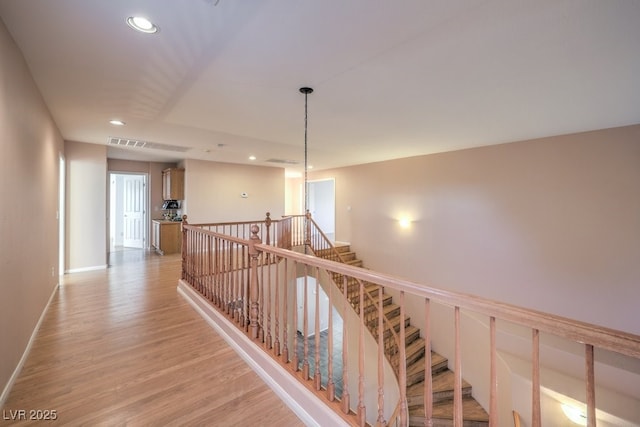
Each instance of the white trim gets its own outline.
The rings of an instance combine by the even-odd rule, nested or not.
[[[21,358],[0,396],[0,407],[3,407],[5,402],[8,397],[10,392],[22,369],[30,352],[32,346],[46,314],[55,295],[59,288],[59,284],[56,284],[43,311],[42,312],[38,321],[33,331]]]
[[[106,264],[104,265],[96,266],[71,269],[66,270],[65,273],[69,274],[81,272],[85,272],[98,270],[107,269],[108,265]]]
[[[225,317],[218,313],[202,296],[197,293],[183,280],[179,280],[177,290],[187,301],[205,320],[209,325],[213,327],[238,354],[267,384],[298,417],[308,426],[348,426],[349,424],[324,403],[253,342],[241,331]]]

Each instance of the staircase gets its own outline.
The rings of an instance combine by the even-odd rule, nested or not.
[[[411,324],[410,317],[405,317],[405,345],[407,381],[407,396],[410,426],[425,426],[424,395],[425,363],[425,341],[420,335],[420,330]],[[394,303],[392,297],[384,293],[384,289],[377,285],[365,284],[366,291],[373,297],[374,301],[365,300],[363,310],[368,328],[374,337],[378,337],[378,312],[374,302],[382,301],[383,311],[390,324],[385,326],[384,337],[385,354],[397,373],[399,363],[399,353],[390,329],[391,327],[399,334],[400,328],[400,307]],[[448,360],[435,352],[431,352],[431,362],[433,397],[433,426],[453,426],[453,417],[454,375],[448,368]],[[462,386],[464,427],[481,427],[488,426],[489,415],[472,396],[472,386],[463,380]],[[316,255],[323,258],[345,263],[359,267],[363,266],[362,261],[357,259],[356,254],[350,250],[350,245],[336,244],[336,249],[340,255],[329,249],[317,251]],[[358,312],[360,303],[359,285],[355,279],[349,278],[347,282],[347,296],[353,308]],[[342,275],[334,273],[334,281],[343,292],[344,281]]]

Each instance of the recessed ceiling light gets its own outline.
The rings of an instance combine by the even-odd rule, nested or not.
[[[140,32],[151,34],[155,33],[159,31],[158,27],[146,18],[139,16],[134,16],[132,17],[128,17],[126,21],[129,26],[134,29]]]
[[[256,156],[252,155],[250,157],[249,155],[249,160],[256,160]]]
[[[116,126],[124,126],[126,123],[124,121],[116,119],[112,119],[114,120],[110,120],[109,123]]]

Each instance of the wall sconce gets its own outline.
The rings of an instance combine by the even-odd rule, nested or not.
[[[404,229],[408,229],[409,228],[411,224],[411,220],[410,219],[406,217],[403,217],[399,219],[399,223],[400,227]]]
[[[573,406],[563,403],[561,406],[564,413],[568,419],[577,424],[583,426],[587,426],[587,418],[583,411]]]

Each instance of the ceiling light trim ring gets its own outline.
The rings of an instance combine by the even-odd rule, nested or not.
[[[142,16],[131,16],[126,19],[127,25],[131,28],[139,32],[147,34],[154,34],[160,31],[159,27],[152,22],[148,19]]]

